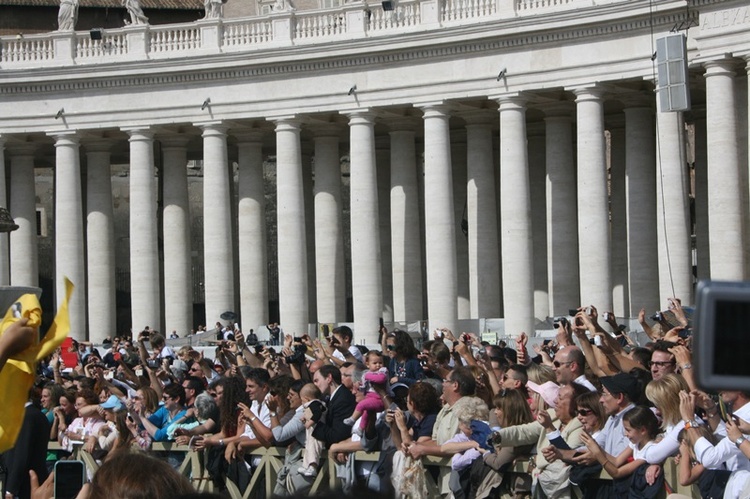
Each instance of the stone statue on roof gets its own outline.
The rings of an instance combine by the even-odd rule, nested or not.
[[[122,0],[122,5],[125,7],[130,18],[125,20],[126,25],[143,25],[148,24],[148,18],[144,14],[141,8],[138,0]]]
[[[223,18],[223,5],[227,0],[204,0],[204,4],[205,14],[204,19],[218,19]]]
[[[60,0],[60,7],[58,13],[58,31],[71,31],[75,30],[75,26],[78,18],[78,0]]]
[[[291,1],[292,0],[276,0],[272,8],[273,12],[292,12],[296,10]]]

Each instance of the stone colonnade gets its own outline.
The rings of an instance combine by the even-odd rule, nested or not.
[[[442,102],[419,106],[421,118],[396,117],[371,109],[342,113],[348,122],[351,208],[351,283],[355,332],[358,342],[375,343],[378,319],[385,313],[398,323],[428,318],[433,326],[456,328],[459,319],[504,317],[508,335],[533,331],[537,319],[564,314],[578,304],[592,304],[621,316],[635,317],[642,306],[652,312],[672,294],[692,303],[693,265],[684,125],[682,113],[657,113],[653,96],[609,94],[600,86],[566,88],[566,99],[541,105],[528,93],[496,96],[482,109]],[[279,293],[281,324],[287,332],[305,332],[309,321],[343,322],[346,308],[340,160],[344,125],[321,125],[305,115],[269,119],[275,131],[233,129],[227,122],[195,123],[201,129],[204,166],[204,243],[206,318],[211,325],[224,310],[238,310],[246,329],[268,321],[268,301],[263,179],[264,140],[274,133],[277,181]],[[190,223],[185,168],[189,135],[164,133],[146,124],[128,129],[130,168],[130,256],[133,328],[149,325],[184,332],[192,327]],[[73,335],[98,340],[115,332],[114,240],[110,172],[111,141],[87,139],[74,132],[50,134],[55,146],[55,255],[57,284],[67,275],[80,290],[71,304]],[[698,273],[717,279],[744,279],[743,219],[747,214],[738,134],[747,129],[747,109],[735,114],[737,78],[731,65],[706,63],[706,107],[688,115],[696,130],[696,238]],[[38,285],[34,193],[34,145],[0,136],[0,165],[10,164],[9,208],[20,228],[0,244],[0,279],[14,285]],[[157,206],[154,143],[161,142],[164,207]],[[236,139],[239,180],[234,193],[228,155],[228,136]],[[301,134],[310,132],[315,176],[312,186]],[[164,265],[160,269],[158,239],[161,222],[164,241]],[[620,112],[604,114],[606,100],[621,102]],[[543,113],[542,121],[527,123],[530,107]],[[87,161],[86,187],[81,185],[81,150]],[[469,236],[464,239],[458,215],[465,213]],[[376,137],[376,124],[386,126],[388,135]],[[237,213],[237,241],[233,240],[233,213]]]

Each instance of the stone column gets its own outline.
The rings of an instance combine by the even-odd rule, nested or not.
[[[578,260],[578,246],[576,178],[573,143],[573,132],[571,115],[572,105],[562,104],[557,106],[546,108],[546,163],[547,175],[546,188],[548,285],[550,304],[550,313],[554,316],[567,315],[569,309],[580,303],[580,286]]]
[[[697,280],[710,279],[710,253],[708,199],[708,185],[706,127],[705,108],[698,109],[694,106],[692,112],[694,117],[695,143],[694,173],[695,177],[695,227],[697,263]]]
[[[202,124],[203,134],[204,172],[203,186],[204,200],[204,270],[206,322],[212,325],[225,311],[235,311],[234,288],[234,246],[232,234],[232,220],[230,180],[230,170],[227,153],[227,126],[222,123]]]
[[[457,303],[457,319],[471,319],[468,239],[462,228],[465,213],[467,190],[467,159],[466,130],[461,128],[450,131],[451,166],[453,183],[454,230],[456,241],[456,249]]]
[[[501,236],[503,285],[503,293],[505,309],[505,334],[516,336],[525,331],[530,336],[534,334],[534,290],[533,251],[529,173],[527,150],[525,98],[516,95],[499,98],[500,132],[500,180]]]
[[[378,203],[381,261],[381,284],[383,304],[382,317],[386,324],[392,323],[394,318],[393,309],[393,278],[391,250],[390,203],[390,149],[388,136],[378,136],[376,140],[376,160],[378,192]]]
[[[116,288],[115,265],[114,213],[112,193],[110,150],[112,145],[111,141],[99,139],[85,142],[85,147],[87,160],[86,215],[86,230],[88,297],[88,310],[89,336],[91,341],[99,343],[107,336],[111,337],[117,334],[116,325]]]
[[[424,203],[425,221],[426,269],[428,316],[431,327],[446,327],[452,331],[456,329],[458,316],[455,217],[453,198],[453,183],[448,109],[444,106],[436,105],[424,107],[424,165],[425,199]]]
[[[287,333],[297,335],[307,333],[309,309],[308,296],[307,254],[302,165],[300,135],[300,122],[295,118],[276,120],[277,176],[277,221],[280,324]]]
[[[500,282],[499,269],[500,263],[497,224],[497,211],[493,148],[492,124],[494,117],[485,113],[461,114],[466,122],[467,180],[468,256],[470,291],[471,318],[493,318],[500,317]]]
[[[11,162],[11,184],[9,210],[19,228],[10,234],[9,248],[10,260],[10,285],[15,286],[38,286],[38,262],[35,183],[34,178],[34,153],[37,147],[32,144],[21,144],[10,148]]]
[[[391,142],[391,194],[390,198],[391,210],[391,247],[393,278],[394,320],[398,322],[415,321],[423,318],[423,268],[421,252],[422,244],[419,207],[419,190],[415,141],[415,132],[408,123],[394,123],[394,130],[390,132]]]
[[[148,129],[127,129],[130,136],[130,247],[131,302],[132,327],[135,334],[146,326],[161,328],[161,300],[158,231],[157,180],[155,175],[153,137],[154,133]]]
[[[534,292],[534,318],[543,320],[550,316],[548,284],[547,255],[546,226],[546,201],[545,197],[546,183],[546,152],[545,127],[543,121],[527,125],[527,150],[529,170],[529,183],[532,231],[533,264],[534,276],[533,288]]]
[[[160,138],[163,156],[163,222],[164,260],[164,307],[165,333],[170,334],[174,329],[181,337],[191,330],[193,322],[192,271],[191,222],[187,178],[187,145],[190,137],[175,135]]]
[[[610,134],[610,194],[612,259],[613,297],[613,311],[616,317],[628,317],[629,305],[627,253],[627,231],[625,182],[626,160],[626,139],[624,115],[619,114],[610,118],[609,128]]]
[[[315,222],[317,312],[318,320],[322,323],[344,322],[346,314],[346,281],[343,237],[341,175],[338,128],[332,127],[316,127],[314,140],[315,154],[314,212]]]
[[[691,226],[689,210],[689,173],[687,165],[683,116],[681,112],[659,112],[657,114],[657,179],[656,183],[657,243],[659,258],[659,277],[660,305],[666,306],[667,298],[675,296],[681,299],[684,304],[693,304],[693,298],[691,236]]]
[[[65,300],[65,285],[64,278],[66,277],[77,287],[68,304],[71,335],[77,339],[88,339],[86,319],[86,274],[84,258],[83,209],[82,196],[79,139],[75,132],[54,133],[56,154],[55,177],[55,265],[56,305],[58,309]]]
[[[314,145],[308,140],[301,140],[301,154],[303,183],[304,205],[307,220],[311,220],[311,223],[305,223],[306,237],[306,244],[308,288],[308,323],[317,323],[317,295],[316,284],[317,282],[316,271],[315,227],[313,222],[314,218],[314,194],[313,165]]]
[[[725,60],[705,63],[706,93],[707,108],[706,113],[708,176],[709,231],[711,265],[710,270],[712,280],[743,280],[745,276],[742,225],[742,218],[747,215],[742,210],[742,196],[739,170],[740,166],[738,143],[738,127],[736,115],[735,82],[734,61]]]
[[[246,332],[268,323],[268,277],[266,249],[266,224],[263,164],[263,133],[259,131],[237,133],[239,174],[238,187],[238,235],[240,294],[240,313],[242,328]]]
[[[612,310],[612,290],[609,209],[607,185],[606,149],[603,114],[603,90],[591,87],[575,89],[577,113],[577,153],[578,166],[577,170],[579,253],[579,261],[581,280],[581,305],[594,305],[600,310]]]
[[[745,275],[746,277],[750,272],[750,219],[750,192],[748,188],[750,184],[750,50],[745,50],[742,56],[745,62],[745,72],[738,71],[735,80],[737,87],[737,119],[740,132],[738,136],[738,149],[740,153],[739,159],[741,183],[743,187],[742,192],[743,218],[742,216],[743,228]],[[747,10],[745,15],[747,21]]]
[[[352,286],[354,317],[354,333],[358,341],[370,344],[377,343],[378,333],[378,323],[383,310],[378,198],[378,193],[374,135],[375,115],[365,111],[349,114],[350,138],[350,146],[351,246]]]
[[[626,152],[625,181],[627,220],[627,251],[629,278],[629,317],[637,317],[641,308],[650,311],[658,310],[659,304],[658,256],[656,226],[656,170],[655,166],[656,150],[654,124],[653,97],[645,101],[636,101],[625,107],[625,136]]]
[[[10,271],[9,248],[9,235],[3,232],[0,236],[0,286],[6,286],[10,285]],[[5,158],[5,138],[0,134],[0,206],[9,209],[8,202],[6,179]]]

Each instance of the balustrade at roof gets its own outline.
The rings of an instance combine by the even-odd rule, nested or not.
[[[140,6],[145,9],[169,9],[192,10],[204,10],[203,0],[140,0]],[[0,0],[0,6],[20,6],[43,7],[58,7],[60,3],[59,0]],[[121,8],[122,4],[121,0],[79,0],[79,7],[104,8]]]

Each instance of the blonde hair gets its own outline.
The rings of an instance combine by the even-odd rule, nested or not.
[[[557,383],[555,373],[553,369],[545,365],[535,363],[531,363],[527,368],[527,372],[528,380],[540,385],[548,381],[555,383]]]
[[[488,421],[489,417],[489,409],[487,404],[481,399],[477,397],[469,396],[471,397],[464,397],[466,401],[459,409],[456,416],[459,422],[468,426],[474,420]]]
[[[689,393],[690,389],[683,377],[676,374],[668,374],[659,379],[651,381],[646,387],[645,392],[646,396],[659,410],[663,419],[662,428],[666,428],[669,425],[674,425],[683,419],[680,414],[680,402],[679,393],[683,390]]]

